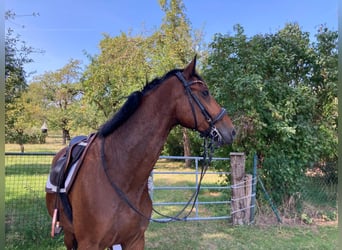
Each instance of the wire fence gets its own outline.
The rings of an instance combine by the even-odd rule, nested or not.
[[[302,219],[305,223],[310,224],[315,220],[328,221],[332,221],[337,220],[337,162],[330,162],[322,164],[318,167],[311,167],[306,171],[305,176],[302,180],[300,189],[297,194],[296,201],[296,210],[300,211]]]
[[[45,195],[44,188],[51,164],[53,153],[27,153],[23,154],[17,153],[6,153],[5,160],[5,220],[6,242],[19,241],[28,238],[32,241],[48,237],[48,233],[50,225],[50,221],[45,204]]]
[[[272,202],[272,190],[269,190],[269,194],[264,188],[260,176],[258,176],[259,188],[264,190],[264,195],[260,194],[263,192],[258,192],[259,197],[265,196],[265,200],[269,200],[269,204],[278,220],[281,221],[280,217],[284,218],[286,222],[293,223],[309,224],[318,223],[323,223],[337,220],[338,213],[337,204],[338,183],[337,180],[337,162],[330,162],[328,163],[322,163],[314,167],[308,167],[301,178],[299,178],[298,186],[299,187],[296,192],[292,195],[278,207],[280,214],[279,215],[277,210]],[[267,206],[266,209],[260,209],[263,210],[267,210]]]

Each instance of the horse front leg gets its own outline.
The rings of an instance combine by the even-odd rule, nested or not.
[[[66,231],[64,231],[64,243],[67,249],[68,250],[76,250],[78,248],[76,239],[73,233]]]

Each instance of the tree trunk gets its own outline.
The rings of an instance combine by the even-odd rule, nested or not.
[[[70,131],[68,130],[66,130],[66,139],[70,141],[71,139],[70,135]]]
[[[69,130],[65,129],[62,129],[63,136],[62,134],[63,138],[63,143],[62,141],[63,145],[66,145],[68,139],[70,141],[71,140]]]
[[[66,130],[64,129],[62,129],[62,144],[65,145],[66,145],[66,139],[67,141],[66,134]]]
[[[21,129],[19,132],[18,130],[18,134],[17,143],[19,144],[21,153],[24,153],[24,148],[25,138],[24,133]]]
[[[190,156],[191,156],[190,142],[187,129],[183,127],[182,129],[183,133],[183,139],[184,155],[185,157]],[[187,168],[191,167],[191,161],[190,159],[186,159],[185,161],[185,165]]]
[[[24,153],[24,144],[21,143],[19,144],[20,146],[21,153]]]

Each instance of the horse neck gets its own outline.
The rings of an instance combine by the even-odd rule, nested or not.
[[[139,186],[138,183],[143,184],[147,179],[154,165],[158,159],[164,144],[171,129],[176,124],[176,120],[174,116],[174,102],[172,99],[172,91],[168,89],[172,83],[167,84],[166,82],[143,97],[142,103],[138,109],[128,120],[106,139],[106,155],[110,155],[110,167],[113,174],[120,172],[120,178],[113,176],[126,187]]]

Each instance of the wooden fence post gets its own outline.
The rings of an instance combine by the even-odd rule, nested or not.
[[[251,205],[252,197],[252,188],[253,182],[252,184],[253,176],[250,174],[246,174],[245,177],[245,208],[247,209],[243,211],[245,212],[244,219],[244,223],[245,223],[249,224],[250,222]]]
[[[252,177],[249,175],[246,176],[245,171],[245,153],[238,153],[232,152],[230,153],[231,169],[231,179],[232,193],[231,203],[232,213],[231,211],[233,225],[237,225],[248,224],[250,221],[250,213],[251,197]]]

